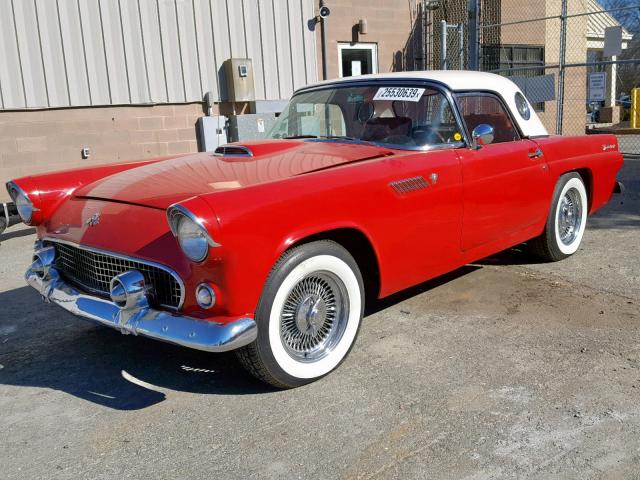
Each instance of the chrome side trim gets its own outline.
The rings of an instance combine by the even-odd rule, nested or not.
[[[186,293],[184,282],[176,272],[168,266],[136,257],[134,257],[106,250],[90,247],[73,242],[49,237],[44,237],[42,242],[59,243],[69,245],[80,249],[104,255],[108,255],[125,260],[132,261],[161,269],[173,276],[179,285],[181,290],[180,300],[178,306],[174,307],[167,305],[162,305],[162,306],[176,311],[181,309],[184,303]]]
[[[112,301],[84,294],[71,285],[63,281],[57,271],[52,268],[48,280],[41,279],[29,268],[25,274],[25,280],[42,295],[45,301],[54,303],[73,314],[86,318],[118,330],[125,334],[140,335],[191,348],[211,352],[223,352],[239,348],[253,342],[257,337],[257,325],[252,318],[243,318],[227,323],[218,323],[180,315],[169,312],[154,310],[144,306],[132,308],[119,308]]]

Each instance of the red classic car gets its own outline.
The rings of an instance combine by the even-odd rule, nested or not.
[[[324,82],[298,90],[276,123],[269,140],[228,144],[211,153],[104,166],[22,178],[6,185],[24,222],[37,228],[35,254],[25,279],[49,301],[78,315],[120,330],[211,352],[236,350],[241,363],[255,376],[280,388],[294,387],[316,380],[336,368],[350,351],[360,326],[366,300],[381,298],[522,242],[552,262],[577,252],[589,214],[603,206],[620,186],[615,177],[623,162],[614,135],[600,135],[566,138],[549,135],[527,100],[511,80],[487,73],[451,71],[384,74]]]

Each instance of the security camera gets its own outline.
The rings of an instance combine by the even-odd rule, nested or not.
[[[321,18],[325,18],[329,16],[331,12],[330,11],[329,7],[325,6],[321,6],[319,10],[319,14]]]

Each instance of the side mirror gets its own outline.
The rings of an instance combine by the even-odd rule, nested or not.
[[[474,129],[472,133],[473,147],[477,149],[482,146],[490,144],[494,141],[494,130],[492,126],[488,124],[478,124]]]

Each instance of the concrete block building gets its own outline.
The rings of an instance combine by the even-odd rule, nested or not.
[[[104,163],[194,152],[204,147],[197,128],[198,119],[206,115],[237,115],[276,112],[297,87],[322,79],[321,33],[317,22],[318,0],[139,0],[135,1],[87,0],[0,0],[0,182],[34,173]],[[440,66],[437,23],[443,18],[450,23],[466,23],[468,0],[372,0],[326,0],[332,14],[325,21],[327,78],[391,71],[436,68]],[[488,28],[482,36],[484,57],[497,48],[497,57],[482,66],[486,69],[503,69],[515,65],[540,65],[540,75],[545,73],[544,65],[558,61],[559,30],[546,22],[521,26]],[[517,0],[482,0],[483,22],[505,23],[514,19],[546,17],[559,14],[560,0],[525,2]],[[603,29],[617,22],[603,11],[596,16],[579,17],[569,23],[571,43],[567,51],[568,61],[586,61],[588,51],[601,49]],[[580,133],[585,115],[585,67],[568,75],[566,90],[574,100],[565,116],[568,133]],[[230,59],[250,59],[251,93],[239,98],[228,87],[230,70],[224,67]],[[541,116],[552,132],[556,109],[552,100],[539,105]],[[600,8],[596,0],[569,0],[571,12]],[[427,4],[436,5],[428,25],[423,13]],[[6,200],[5,192],[0,190],[0,200]]]

